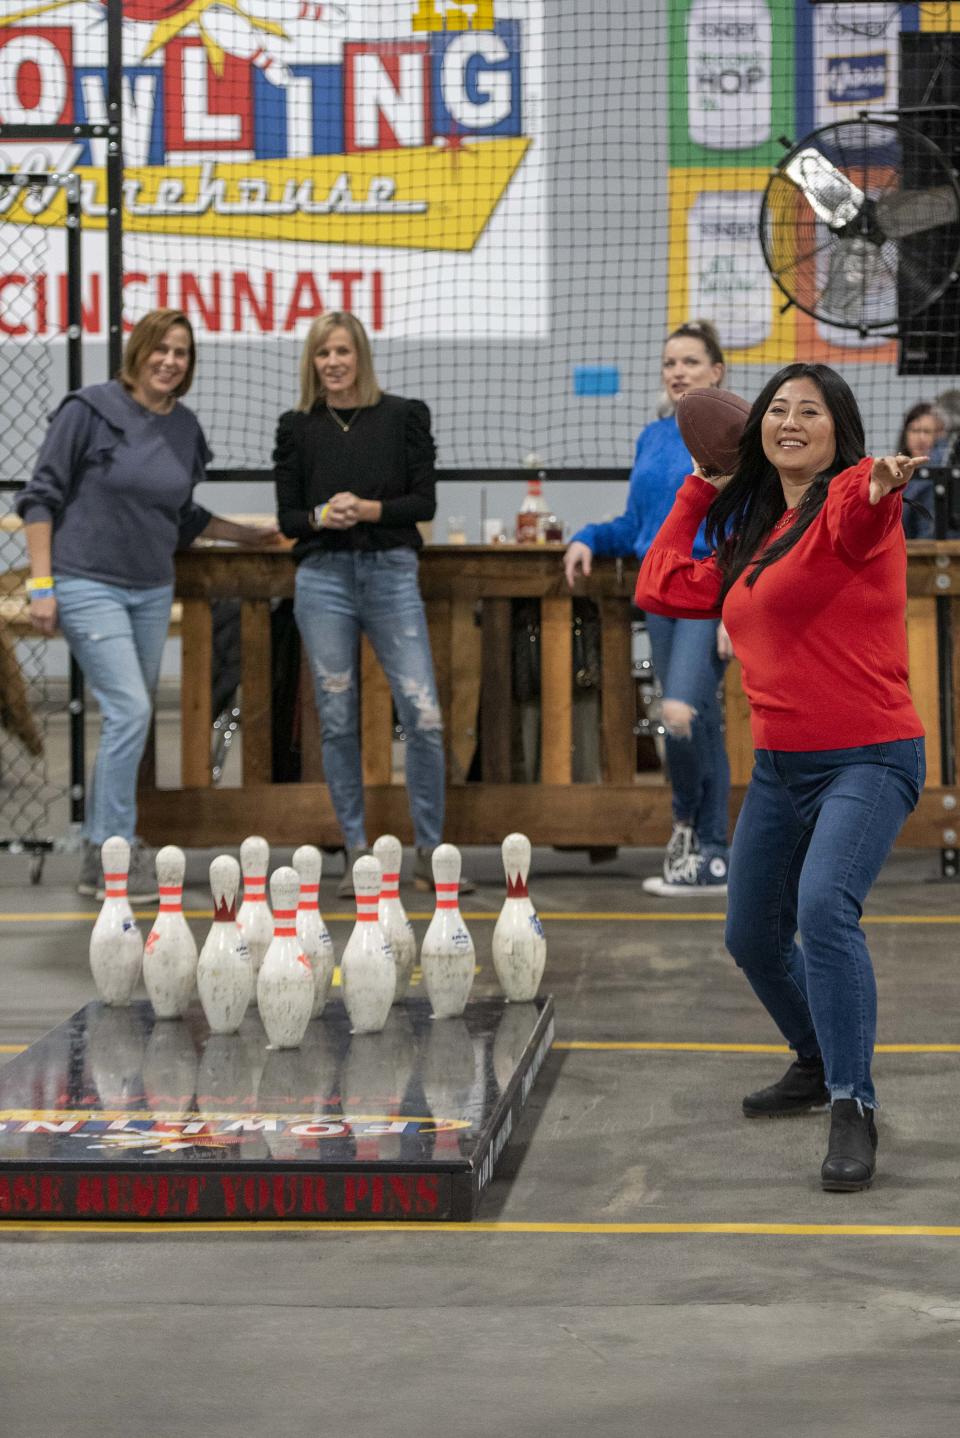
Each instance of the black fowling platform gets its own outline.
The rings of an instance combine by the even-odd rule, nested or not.
[[[469,1004],[463,1018],[435,1021],[425,1000],[397,1005],[380,1035],[351,1036],[344,1008],[336,1001],[310,1026],[300,1050],[271,1051],[254,1008],[236,1036],[212,1036],[198,1007],[181,1020],[156,1020],[147,1001],[117,1010],[93,1001],[0,1070],[0,1219],[250,1220],[261,1219],[465,1220],[472,1218],[553,1040],[553,1001],[548,997],[523,1005],[490,998]]]

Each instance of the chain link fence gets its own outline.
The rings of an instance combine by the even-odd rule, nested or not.
[[[51,755],[52,729],[66,735],[67,681],[52,681],[48,669],[48,641],[35,634],[30,625],[24,582],[29,572],[23,530],[14,507],[16,493],[28,477],[58,389],[58,364],[49,340],[60,335],[59,313],[66,308],[63,297],[49,293],[52,280],[66,288],[56,261],[60,237],[48,227],[2,220],[15,207],[23,208],[51,177],[39,175],[31,185],[22,174],[0,172],[0,253],[3,257],[3,304],[0,313],[0,497],[0,848],[32,854],[32,879],[39,880],[44,854],[65,835],[69,784],[66,767]]]

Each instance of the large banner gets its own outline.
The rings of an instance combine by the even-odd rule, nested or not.
[[[543,162],[543,0],[339,0],[123,0],[124,288],[127,321],[159,304],[186,308],[204,338],[298,337],[317,314],[340,307],[355,310],[375,334],[391,337],[525,337],[546,333],[546,203]],[[0,0],[0,121],[15,125],[107,122],[105,8],[96,0]],[[81,177],[85,238],[85,329],[105,333],[105,138],[87,142],[1,146],[0,168],[76,169]],[[25,338],[58,330],[63,318],[62,279],[50,274],[3,273],[0,258],[0,334]],[[7,223],[63,226],[63,193],[54,189],[30,196],[0,195],[0,219]]]

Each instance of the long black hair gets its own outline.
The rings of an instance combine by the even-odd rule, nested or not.
[[[705,531],[708,544],[715,549],[723,578],[722,599],[747,567],[752,566],[745,583],[752,587],[762,570],[781,558],[798,542],[822,509],[832,477],[861,461],[865,453],[864,426],[857,402],[848,384],[837,372],[824,364],[799,362],[786,365],[769,380],[755,400],[741,438],[738,464],[731,479],[709,506]],[[794,523],[760,553],[762,544],[786,509],[780,476],[762,449],[761,423],[779,389],[788,381],[808,378],[817,386],[835,425],[836,449],[832,460],[803,493]]]

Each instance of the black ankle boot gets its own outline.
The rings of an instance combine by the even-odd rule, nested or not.
[[[828,1152],[821,1169],[822,1188],[827,1191],[859,1191],[869,1187],[874,1177],[878,1137],[872,1109],[861,1110],[856,1099],[840,1099],[833,1102]]]
[[[822,1058],[812,1060],[796,1060],[777,1083],[745,1096],[742,1102],[745,1117],[781,1117],[826,1108],[831,1100],[826,1086]]]

